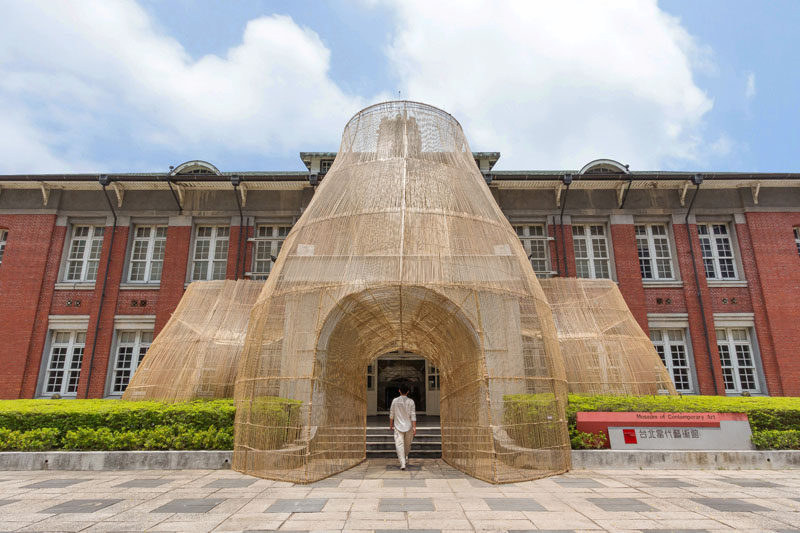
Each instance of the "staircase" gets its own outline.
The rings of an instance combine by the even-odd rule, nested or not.
[[[418,427],[411,446],[410,458],[441,458],[442,450],[441,427],[436,425],[431,427]],[[366,432],[366,458],[396,458],[393,432],[386,427],[378,427],[368,426]]]

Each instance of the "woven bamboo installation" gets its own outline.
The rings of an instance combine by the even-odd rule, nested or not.
[[[458,469],[491,482],[505,482],[532,479],[568,470],[570,453],[565,419],[566,381],[550,308],[517,236],[498,207],[475,163],[459,123],[440,109],[412,102],[390,102],[363,109],[346,125],[338,155],[302,217],[293,228],[252,312],[235,384],[236,414],[234,469],[260,477],[310,483],[348,468],[365,459],[366,366],[380,355],[399,349],[420,354],[440,369],[443,459]]]
[[[634,318],[616,284],[610,280],[595,280],[568,278],[553,278],[540,281],[552,309],[556,325],[570,393],[625,395],[677,394],[668,372],[650,340]]]
[[[201,398],[232,398],[237,365],[243,345],[249,313],[265,283],[253,281],[209,281],[191,283],[170,319],[154,341],[130,382],[123,396],[124,400],[186,401]]]

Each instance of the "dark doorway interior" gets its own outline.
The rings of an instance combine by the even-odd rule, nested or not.
[[[425,399],[425,360],[387,360],[379,359],[377,362],[378,366],[377,385],[377,411],[382,412],[388,412],[393,399],[399,395],[398,389],[404,382],[408,384],[411,390],[408,396],[415,401],[417,411],[424,412],[426,408]]]

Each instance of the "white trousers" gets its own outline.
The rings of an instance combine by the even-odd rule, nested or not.
[[[394,436],[397,455],[400,462],[401,466],[405,466],[407,462],[410,449],[413,437],[413,430],[402,432],[394,428]]]

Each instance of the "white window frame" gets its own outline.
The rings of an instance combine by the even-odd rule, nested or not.
[[[547,224],[543,223],[513,223],[514,229],[537,276],[544,278],[549,277],[554,274],[550,262],[549,243],[552,239],[547,232]],[[543,268],[537,268],[536,262],[540,262]],[[542,252],[533,257],[534,252]]]
[[[249,273],[251,278],[255,280],[266,280],[274,265],[271,256],[277,258],[284,243],[286,238],[291,230],[292,225],[287,223],[257,223],[255,231],[255,237],[250,240],[254,243],[252,255],[252,272]],[[266,265],[266,269],[261,268]],[[265,234],[269,231],[269,235]]]
[[[434,365],[426,361],[428,367],[427,378],[427,391],[441,391],[441,382],[440,369]]]
[[[723,378],[726,394],[738,395],[746,391],[752,394],[761,394],[763,376],[751,326],[721,324],[717,321],[715,328],[719,358],[723,371]],[[752,374],[753,387],[746,389],[742,387],[742,370],[750,370]],[[739,360],[740,348],[746,348],[750,358],[750,365],[741,365]],[[739,333],[744,332],[745,339],[734,339],[732,333]],[[730,371],[728,380],[725,375],[726,370]],[[729,364],[725,364],[724,358],[727,358]]]
[[[125,328],[116,330],[116,339],[114,345],[114,352],[113,363],[110,367],[110,371],[108,393],[109,396],[120,396],[122,395],[153,341],[154,333],[152,328],[148,329],[132,328]],[[131,352],[131,358],[129,366],[122,365],[121,350],[124,348],[130,348]],[[118,389],[118,379],[120,375],[127,372],[127,378],[120,391]],[[123,341],[123,337],[128,334],[133,334],[133,341],[129,342]]]
[[[798,255],[800,255],[800,226],[797,226],[793,228],[793,230],[795,242],[797,249]],[[2,253],[1,252],[0,255],[0,259],[2,255]]]
[[[669,327],[667,328],[650,328],[651,341],[661,357],[677,391],[681,393],[691,394],[695,392],[693,367],[686,328],[682,327]],[[684,358],[685,364],[679,366],[675,364],[675,356]],[[676,377],[679,373],[682,377],[680,385]],[[678,333],[681,339],[673,339]]]
[[[1,266],[8,238],[9,230],[4,228],[0,228],[0,264]],[[800,248],[800,244],[798,244],[799,249]]]
[[[697,228],[701,251],[701,259],[703,263],[703,267],[707,280],[712,281],[732,281],[739,280],[739,269],[737,263],[736,243],[732,229],[732,224],[728,222],[723,222],[714,221],[710,222],[697,222]],[[733,276],[722,276],[721,260],[730,260],[733,271]],[[730,255],[722,255],[719,240],[726,239],[730,250]],[[726,232],[724,236],[717,236],[714,232],[717,226],[724,227]],[[705,229],[707,233],[701,235],[701,228]],[[712,273],[709,277],[709,266],[711,266]],[[704,248],[704,241],[707,241],[707,249]]]
[[[639,264],[643,282],[676,281],[676,273],[674,264],[672,258],[672,241],[670,237],[670,228],[668,223],[651,223],[636,223],[634,226]],[[662,276],[658,267],[658,261],[666,261],[670,271],[670,276]],[[665,240],[667,256],[657,254],[656,240]],[[655,235],[653,231],[653,227],[664,227],[664,235]],[[645,276],[643,261],[649,263],[650,277]],[[647,257],[642,256],[642,248],[639,244],[644,244]],[[639,234],[639,228],[644,228],[644,235]]]
[[[573,252],[575,260],[576,270],[576,276],[580,278],[591,279],[613,279],[612,253],[609,235],[608,225],[604,222],[584,222],[572,224]],[[605,257],[600,257],[595,254],[594,244],[594,240],[599,240],[601,236],[605,247]],[[587,253],[586,257],[579,257],[576,247],[576,242],[583,242]],[[580,275],[579,261],[586,261],[589,272],[589,276]],[[604,264],[606,265],[608,276],[598,276],[598,271],[597,266]],[[602,235],[592,235],[592,227],[602,228]],[[580,234],[576,236],[576,229],[580,229]]]
[[[99,270],[106,227],[104,225],[84,223],[73,223],[70,227],[70,234],[65,252],[62,280],[67,283],[92,283],[96,282]],[[80,270],[77,278],[70,276],[70,268],[73,263],[80,263]],[[73,255],[74,249],[79,241],[84,241],[82,252]],[[76,236],[79,228],[88,228],[87,235]],[[94,264],[94,275],[91,277],[92,267]]]
[[[41,388],[41,397],[51,397],[56,394],[66,398],[76,397],[80,384],[80,376],[86,345],[86,339],[87,333],[86,329],[58,328],[49,330],[49,340],[46,359],[43,365],[43,376]],[[64,349],[64,358],[60,365],[55,365],[53,356],[56,349]],[[56,373],[61,373],[60,382],[56,388],[51,389],[50,385],[51,377]],[[68,337],[66,342],[57,342],[56,339],[59,334],[64,334]],[[74,385],[74,390],[70,390]]]
[[[320,167],[319,174],[325,174],[329,171],[333,164],[334,160],[335,159],[325,158],[321,158],[320,161]],[[327,168],[323,168],[323,164],[327,164]]]
[[[136,224],[133,228],[127,274],[128,282],[134,284],[159,284],[163,273],[163,264],[166,247],[166,243],[168,226],[164,224]],[[134,265],[137,263],[144,263],[144,272],[143,279],[133,279]],[[144,243],[145,247],[145,259],[133,259],[136,252],[137,243]],[[139,237],[137,234],[139,229],[145,228],[149,230],[149,237]],[[160,263],[160,267],[157,279],[153,275],[153,267],[156,262]],[[163,237],[158,236],[159,230],[163,230]],[[155,245],[160,245],[158,251]]]
[[[217,223],[197,223],[194,228],[194,240],[192,248],[191,263],[189,273],[190,281],[201,281],[224,280],[227,272],[227,263],[229,251],[230,229],[230,225]],[[205,243],[209,243],[208,253],[205,258],[197,258],[198,243]],[[195,269],[196,265],[205,263],[206,271],[204,276],[195,276]],[[214,263],[222,263],[225,267],[222,272],[220,278],[215,276]],[[225,250],[224,259],[216,259],[217,248],[222,245],[224,242]],[[201,228],[211,228],[211,236],[199,236]],[[222,236],[218,234],[224,229],[226,234]]]

